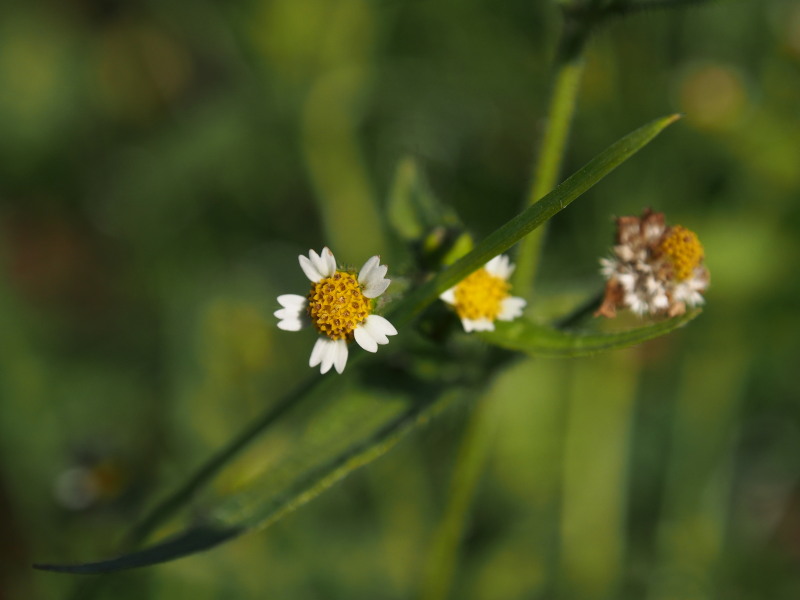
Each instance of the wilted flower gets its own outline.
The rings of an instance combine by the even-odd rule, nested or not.
[[[388,344],[388,337],[398,333],[388,320],[372,313],[375,299],[387,289],[391,281],[385,277],[388,267],[380,264],[379,256],[374,256],[365,263],[357,276],[353,273],[337,269],[334,255],[326,246],[319,255],[311,249],[308,256],[298,256],[302,270],[312,283],[311,289],[306,296],[287,294],[278,297],[278,302],[283,307],[274,313],[280,320],[277,327],[289,331],[298,331],[308,324],[312,325],[320,335],[312,351],[309,364],[312,368],[319,365],[321,373],[326,373],[333,366],[338,373],[343,373],[348,357],[348,344],[354,340],[364,349],[370,352],[376,352],[379,345]]]
[[[628,216],[617,218],[616,244],[613,249],[614,257],[601,259],[602,274],[608,279],[602,304],[595,314],[613,318],[618,308],[627,308],[639,315],[646,314],[676,316],[684,313],[687,308],[701,305],[704,301],[702,294],[708,286],[709,274],[703,263],[704,256],[703,247],[693,232],[679,225],[666,227],[663,213],[656,213],[647,208],[640,217]]]
[[[514,270],[514,266],[505,255],[499,255],[491,260],[482,268],[475,271],[455,286],[442,293],[440,297],[443,301],[453,306],[461,320],[465,331],[494,331],[494,320],[510,321],[522,314],[522,310],[527,303],[524,299],[511,296],[509,292],[511,285],[507,280]]]

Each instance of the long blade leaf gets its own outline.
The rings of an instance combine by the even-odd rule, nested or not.
[[[657,337],[663,336],[684,325],[700,314],[701,310],[694,310],[680,316],[621,332],[586,334],[564,331],[533,323],[525,319],[518,319],[509,323],[498,323],[495,331],[482,334],[482,338],[492,344],[508,349],[521,351],[536,357],[575,357],[591,355],[599,352],[629,347]]]
[[[106,560],[77,564],[36,564],[34,568],[55,572],[75,574],[101,574],[158,564],[207,550],[251,530],[268,526],[313,498],[353,471],[384,454],[410,431],[446,408],[459,394],[459,390],[448,392],[408,408],[390,420],[372,434],[298,478],[281,493],[267,498],[262,498],[260,494],[243,493],[232,495],[219,505],[207,523],[193,526],[161,542],[140,550]]]
[[[408,321],[442,293],[482,266],[491,259],[507,250],[526,235],[545,223],[654,139],[660,132],[680,118],[677,113],[653,121],[634,131],[610,146],[540,200],[511,219],[484,239],[469,253],[404,298],[391,312],[391,321],[402,324]]]

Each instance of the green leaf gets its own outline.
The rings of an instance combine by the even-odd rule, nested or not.
[[[498,322],[495,332],[487,332],[480,335],[484,340],[490,343],[507,349],[521,351],[537,357],[576,357],[590,355],[605,351],[629,347],[651,339],[665,335],[684,325],[703,312],[698,309],[683,315],[625,331],[610,333],[579,333],[564,331],[533,323],[523,318],[508,323]]]
[[[442,293],[482,266],[494,257],[506,251],[523,237],[542,225],[654,139],[660,132],[680,118],[676,113],[653,121],[632,132],[606,149],[540,200],[511,219],[484,239],[468,254],[409,294],[391,310],[389,318],[395,324],[404,325]]]
[[[99,562],[69,565],[49,564],[33,564],[34,568],[47,571],[76,574],[98,574],[150,566],[189,555],[211,548],[237,536],[242,531],[234,527],[202,525],[191,528],[160,543],[142,550]]]
[[[224,497],[201,524],[194,524],[170,538],[143,549],[105,560],[78,564],[36,564],[35,568],[56,572],[76,574],[101,574],[158,564],[207,550],[251,530],[267,527],[298,507],[309,501],[356,469],[374,460],[387,451],[407,433],[445,409],[456,398],[464,395],[462,389],[451,389],[411,404],[374,393],[344,394],[335,405],[315,413],[315,421],[303,428],[304,433],[295,440],[297,451],[253,481],[243,491]]]

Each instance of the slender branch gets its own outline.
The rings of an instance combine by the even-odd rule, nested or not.
[[[558,66],[547,119],[547,127],[533,175],[533,181],[527,199],[527,205],[533,205],[556,185],[575,108],[579,85],[584,66],[583,59],[579,56]],[[524,295],[532,286],[539,261],[545,228],[541,228],[527,237],[520,245],[514,281],[515,288]],[[573,52],[568,47],[564,52]]]
[[[494,421],[487,417],[488,406],[493,399],[489,394],[483,394],[478,400],[462,439],[452,479],[446,509],[432,540],[432,546],[427,564],[427,572],[423,578],[420,597],[424,600],[444,600],[448,598],[457,566],[459,550],[468,514],[487,459],[489,455],[494,431]]]

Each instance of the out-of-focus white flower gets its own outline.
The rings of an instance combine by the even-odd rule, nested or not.
[[[505,255],[499,255],[491,260],[482,268],[474,272],[456,285],[442,293],[440,297],[443,301],[453,306],[462,322],[465,331],[494,331],[494,320],[510,321],[521,315],[526,303],[524,299],[511,296],[509,292],[511,285],[507,280],[513,272],[514,266]]]
[[[389,287],[390,280],[385,277],[388,267],[380,264],[379,256],[372,256],[357,274],[337,269],[335,257],[326,246],[319,255],[311,249],[308,256],[298,256],[301,268],[312,283],[311,289],[307,295],[283,294],[277,299],[282,308],[273,313],[279,319],[278,328],[289,331],[297,331],[311,324],[320,335],[313,348],[309,363],[312,368],[319,365],[321,373],[327,373],[333,366],[338,373],[343,373],[348,357],[348,344],[354,340],[364,349],[370,352],[376,352],[379,345],[388,344],[388,336],[396,335],[397,331],[386,318],[372,314],[375,299]]]
[[[625,216],[617,219],[616,244],[613,249],[613,257],[600,259],[601,272],[607,280],[603,301],[595,316],[615,317],[617,309],[627,308],[639,315],[660,315],[676,316],[685,313],[687,307],[696,307],[704,302],[703,294],[709,283],[709,274],[703,263],[704,251],[695,233],[679,225],[666,227],[664,213],[656,213],[646,208],[641,217]]]

